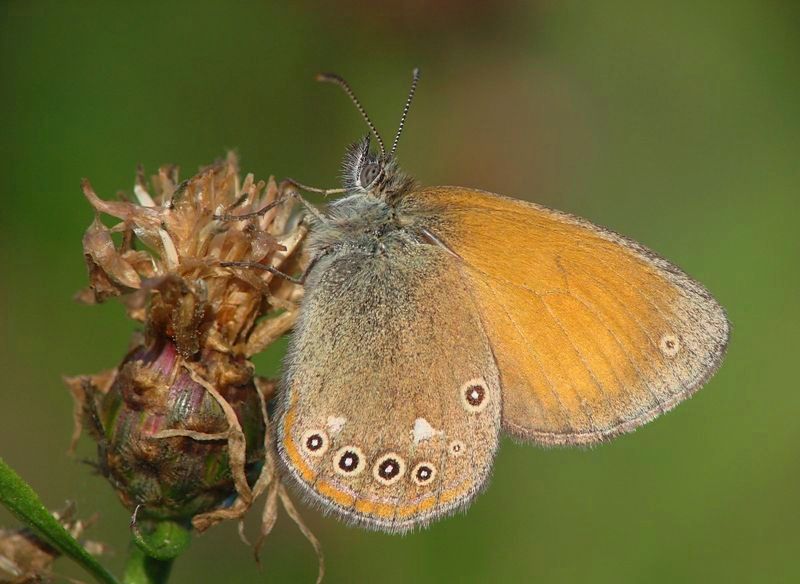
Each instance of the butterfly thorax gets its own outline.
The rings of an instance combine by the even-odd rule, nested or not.
[[[331,204],[327,211],[327,222],[316,225],[310,234],[308,244],[312,257],[329,254],[337,251],[354,250],[372,255],[379,255],[396,248],[421,243],[414,225],[400,217],[394,205],[386,201],[367,194],[357,193],[343,197]]]
[[[342,165],[342,182],[347,194],[329,205],[327,212],[327,220],[315,226],[309,238],[309,246],[312,256],[330,253],[334,250],[342,248],[356,249],[369,253],[381,253],[395,246],[421,242],[407,219],[399,217],[398,209],[406,195],[414,190],[416,182],[399,168],[394,158],[371,152],[369,148],[369,135],[349,148]]]

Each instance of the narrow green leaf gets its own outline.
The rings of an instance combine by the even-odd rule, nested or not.
[[[42,503],[33,489],[12,469],[0,457],[0,501],[21,521],[36,532],[39,536],[51,546],[65,555],[70,557],[90,573],[99,582],[106,584],[118,584],[117,580],[67,532]]]

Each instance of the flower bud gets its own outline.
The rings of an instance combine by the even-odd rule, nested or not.
[[[292,212],[295,199],[272,181],[256,183],[250,174],[241,183],[234,155],[180,183],[175,167],[164,167],[153,179],[152,195],[139,171],[134,189],[137,202],[101,200],[86,180],[82,190],[98,215],[102,213],[120,220],[109,229],[96,217],[84,236],[83,245],[91,286],[77,297],[90,304],[116,297],[122,300],[130,317],[144,325],[143,333],[134,333],[129,352],[115,369],[96,375],[66,379],[76,400],[76,428],[72,445],[85,427],[98,443],[98,468],[108,479],[127,508],[144,518],[192,521],[201,530],[224,518],[240,516],[250,505],[260,473],[274,473],[266,443],[267,403],[274,384],[255,377],[250,357],[280,337],[292,326],[302,288],[280,274],[300,270],[304,262],[301,247],[307,229]]]

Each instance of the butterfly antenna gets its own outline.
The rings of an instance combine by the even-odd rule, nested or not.
[[[386,152],[384,143],[376,128],[370,119],[365,110],[349,85],[343,78],[338,75],[330,73],[319,73],[316,77],[316,81],[333,83],[341,87],[349,97],[362,116],[373,134],[376,138],[379,144],[382,156],[385,157]]]
[[[404,126],[416,89],[419,80],[420,74],[419,68],[414,68],[412,75],[412,84],[405,104],[398,129],[394,139],[391,151],[389,157],[393,157],[397,149],[400,136],[403,130]]]

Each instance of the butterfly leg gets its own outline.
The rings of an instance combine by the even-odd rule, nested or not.
[[[218,265],[222,267],[235,267],[261,270],[266,271],[276,276],[296,284],[302,284],[305,278],[305,274],[300,278],[296,278],[277,269],[272,266],[256,262],[240,261],[232,261],[228,262],[220,262]]]
[[[323,257],[332,251],[331,249],[324,249],[312,259],[299,278],[291,276],[271,266],[254,262],[221,262],[219,265],[223,267],[236,267],[258,269],[263,271],[267,271],[277,276],[287,280],[293,283],[303,285],[305,282],[309,273],[316,263]]]
[[[297,198],[314,219],[323,224],[327,224],[329,222],[327,217],[320,212],[314,205],[309,202],[300,194],[300,190],[311,192],[321,193],[325,196],[344,192],[344,189],[321,189],[314,187],[310,187],[297,182],[292,179],[284,179],[281,183],[279,187],[281,193],[287,192],[287,196]]]
[[[299,190],[311,192],[320,193],[326,196],[345,192],[345,189],[322,189],[308,186],[291,179],[286,179],[278,186],[281,194],[278,198],[257,211],[241,214],[234,214],[222,213],[213,215],[214,220],[227,221],[244,221],[262,216],[270,210],[282,204],[290,197],[297,199],[314,218],[323,223],[327,223],[327,218],[313,205],[300,195]]]
[[[326,197],[332,195],[345,193],[346,189],[342,188],[330,189],[325,189],[309,186],[287,177],[282,184],[292,185],[301,190],[317,193],[321,194]]]
[[[229,214],[225,213],[212,215],[214,219],[227,222],[234,221],[241,221],[259,217],[262,216],[270,210],[278,206],[286,201],[286,197],[282,197],[275,200],[256,211],[237,215],[238,214]]]

